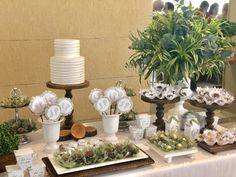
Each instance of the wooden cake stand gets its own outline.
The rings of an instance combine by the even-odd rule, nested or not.
[[[66,91],[65,97],[68,98],[72,99],[73,96],[72,95],[71,91],[74,89],[80,89],[85,88],[89,86],[89,83],[86,79],[85,82],[80,84],[69,85],[65,85],[55,84],[50,81],[47,82],[46,85],[48,88],[57,89],[62,89]],[[67,116],[66,117],[65,122],[63,126],[64,129],[70,129],[72,126],[74,122],[73,121],[73,115],[74,109],[71,114]]]
[[[215,104],[209,105],[208,105],[204,103],[200,103],[194,100],[189,100],[189,103],[194,106],[201,108],[203,108],[207,110],[206,113],[206,124],[204,129],[209,129],[213,130],[214,128],[213,124],[214,120],[214,115],[215,115],[214,111],[216,110],[223,109],[230,107],[231,107],[232,104],[226,104],[222,106],[220,106],[214,103]]]
[[[180,97],[176,97],[176,98],[172,100],[162,99],[156,99],[158,98],[152,99],[148,98],[142,95],[141,97],[141,101],[142,100],[145,102],[149,103],[156,104],[157,108],[156,106],[156,115],[157,119],[156,120],[153,124],[156,126],[157,126],[157,130],[165,130],[165,123],[163,119],[164,113],[164,105],[167,104],[171,104],[176,103],[180,101]]]

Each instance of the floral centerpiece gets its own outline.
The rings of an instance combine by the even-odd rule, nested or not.
[[[103,126],[104,132],[107,136],[105,138],[109,141],[117,140],[116,133],[118,131],[119,123],[119,118],[120,114],[130,112],[133,106],[133,103],[131,99],[126,95],[126,91],[121,87],[117,86],[118,87],[110,87],[105,90],[97,89],[96,88],[92,90],[91,91],[89,95],[89,99],[92,104],[93,104],[95,108],[99,113],[102,117]]]
[[[152,23],[144,30],[130,35],[131,44],[128,48],[134,51],[129,60],[126,66],[137,69],[140,78],[149,79],[150,76],[156,76],[157,78],[151,78],[154,80],[163,75],[164,75],[164,82],[172,85],[183,83],[183,87],[187,87],[188,93],[196,90],[196,83],[199,79],[200,75],[210,79],[213,76],[219,79],[221,75],[228,58],[230,57],[233,51],[233,48],[230,42],[230,39],[225,36],[229,30],[231,25],[229,22],[213,19],[209,20],[198,14],[199,10],[194,8],[191,4],[189,6],[185,6],[184,0],[180,0],[176,5],[175,11],[168,11],[163,14],[158,13],[154,13]],[[174,109],[169,109],[168,114],[176,114],[183,115],[187,110],[183,107],[184,99],[182,96],[180,102],[176,103]]]
[[[37,116],[41,118],[42,122],[45,121],[60,121],[64,117],[70,114],[72,114],[71,113],[73,109],[73,104],[69,98],[64,98],[66,97],[61,98],[57,98],[56,94],[50,91],[46,91],[41,94],[42,95],[32,97],[29,106],[30,110]]]
[[[60,129],[60,123],[64,120],[64,116],[70,115],[73,110],[73,105],[72,101],[68,98],[57,98],[56,94],[50,91],[46,91],[41,94],[42,95],[32,97],[29,106],[30,110],[38,117],[40,117],[39,122],[41,122],[44,136],[44,141],[45,139],[46,143],[45,151],[49,153],[56,151],[58,149],[57,140],[59,139]]]
[[[158,77],[164,72],[165,81],[169,83],[175,83],[179,80],[183,79],[188,80],[188,78],[197,81],[200,75],[204,75],[208,77],[219,76],[226,62],[226,60],[232,53],[232,47],[229,39],[224,36],[228,28],[224,27],[230,25],[230,23],[216,19],[211,19],[211,21],[199,15],[198,10],[193,8],[191,4],[188,6],[184,6],[184,0],[180,0],[176,7],[175,11],[169,11],[164,14],[160,14],[158,13],[154,14],[152,23],[143,31],[138,31],[137,35],[131,34],[130,38],[132,43],[129,48],[134,51],[134,53],[127,64],[130,67],[136,68],[140,77],[144,77],[147,80],[153,71]]]
[[[96,89],[96,88],[91,91],[89,97],[90,102],[94,105],[95,109],[102,115],[109,115],[116,114],[125,113],[129,112],[132,108],[133,107],[133,103],[131,99],[126,95],[126,91],[121,87],[108,87],[104,92],[100,89]]]

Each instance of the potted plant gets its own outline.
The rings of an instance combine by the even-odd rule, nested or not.
[[[232,22],[228,22],[228,23],[222,25],[222,29],[224,36],[228,37],[232,39],[232,37],[236,35],[236,23]],[[232,41],[231,42],[232,46],[234,47],[233,54],[232,54],[230,59],[229,62],[231,64],[235,64],[236,62],[236,43]]]
[[[13,151],[18,149],[19,142],[19,138],[15,131],[8,125],[6,124],[1,124],[0,127],[0,164],[0,173],[5,171],[5,166],[8,165],[16,164],[16,160],[14,155],[13,152]]]
[[[226,58],[230,56],[232,52],[232,47],[228,38],[224,37],[222,26],[225,24],[230,25],[228,22],[215,19],[209,20],[204,18],[197,13],[197,9],[194,9],[191,5],[187,6],[184,5],[184,0],[181,0],[177,6],[176,10],[167,12],[163,15],[158,13],[154,14],[151,24],[143,31],[137,31],[137,36],[131,33],[130,37],[132,44],[128,47],[135,52],[134,53],[127,64],[128,67],[132,67],[138,70],[140,78],[148,79],[153,71],[158,77],[164,72],[165,82],[174,84],[179,80],[183,79],[187,80],[188,78],[197,81],[200,75],[205,75],[210,78],[213,76],[218,76],[221,72],[226,62]]]

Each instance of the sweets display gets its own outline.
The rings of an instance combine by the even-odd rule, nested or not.
[[[211,130],[205,129],[203,133],[198,135],[197,140],[200,142],[205,142],[207,145],[212,146],[216,144],[220,145],[220,146],[228,144],[234,144],[232,143],[236,142],[236,131],[235,129],[221,130],[222,131]]]
[[[85,79],[85,61],[84,57],[80,56],[80,40],[68,39],[56,39],[54,42],[54,56],[50,58],[50,62],[51,80],[52,83],[66,85],[75,84],[79,84],[84,83]]]
[[[166,84],[157,83],[155,86],[150,88],[141,90],[140,93],[142,95],[150,99],[156,99],[154,98],[160,99],[164,99],[171,100],[175,99],[175,98],[180,96],[180,91],[181,89],[177,86],[173,86]]]
[[[17,98],[12,99],[14,98],[10,96],[11,97],[5,97],[1,100],[0,105],[1,107],[12,108],[22,107],[28,104],[29,104],[30,99],[28,98],[30,97],[25,96],[21,96]]]
[[[132,157],[136,156],[139,151],[139,149],[133,144],[129,142],[123,142],[121,143],[114,144],[110,143],[107,143],[96,146],[86,146],[83,148],[75,148],[68,151],[58,151],[58,152],[54,154],[55,159],[62,167],[67,168],[81,167],[82,166],[88,165],[110,161]]]
[[[158,131],[158,132],[154,134],[148,139],[150,143],[154,144],[156,146],[162,150],[166,152],[170,151],[186,149],[193,147],[196,145],[194,141],[192,141],[189,137],[185,136],[182,132],[176,132],[174,131],[170,132]]]
[[[216,104],[220,106],[223,106],[227,104],[231,104],[234,100],[234,97],[224,89],[220,88],[211,88],[207,87],[203,88],[199,87],[195,90],[197,91],[191,95],[190,100],[194,100],[200,103],[204,103],[208,105]]]

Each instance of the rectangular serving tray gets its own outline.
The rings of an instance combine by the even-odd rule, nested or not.
[[[139,167],[152,164],[154,163],[154,160],[150,157],[144,152],[140,149],[140,152],[139,152],[137,157],[128,158],[124,159],[107,162],[91,165],[69,169],[64,168],[60,166],[56,162],[52,155],[50,155],[47,157],[42,158],[42,159],[46,166],[46,168],[50,176],[64,176],[68,177],[79,176],[87,177],[116,171]]]
[[[216,144],[212,146],[207,145],[205,142],[197,142],[198,146],[210,153],[215,154],[219,153],[217,152],[222,152],[224,151],[236,149],[236,143],[223,145],[221,146]]]
[[[172,162],[172,158],[180,156],[184,156],[186,155],[190,157],[191,159],[193,154],[198,152],[197,148],[195,147],[190,148],[188,149],[178,150],[167,152],[164,151],[159,148],[153,144],[152,144],[149,142],[147,142],[147,145],[161,157],[166,161],[168,162],[166,163],[170,163]]]

